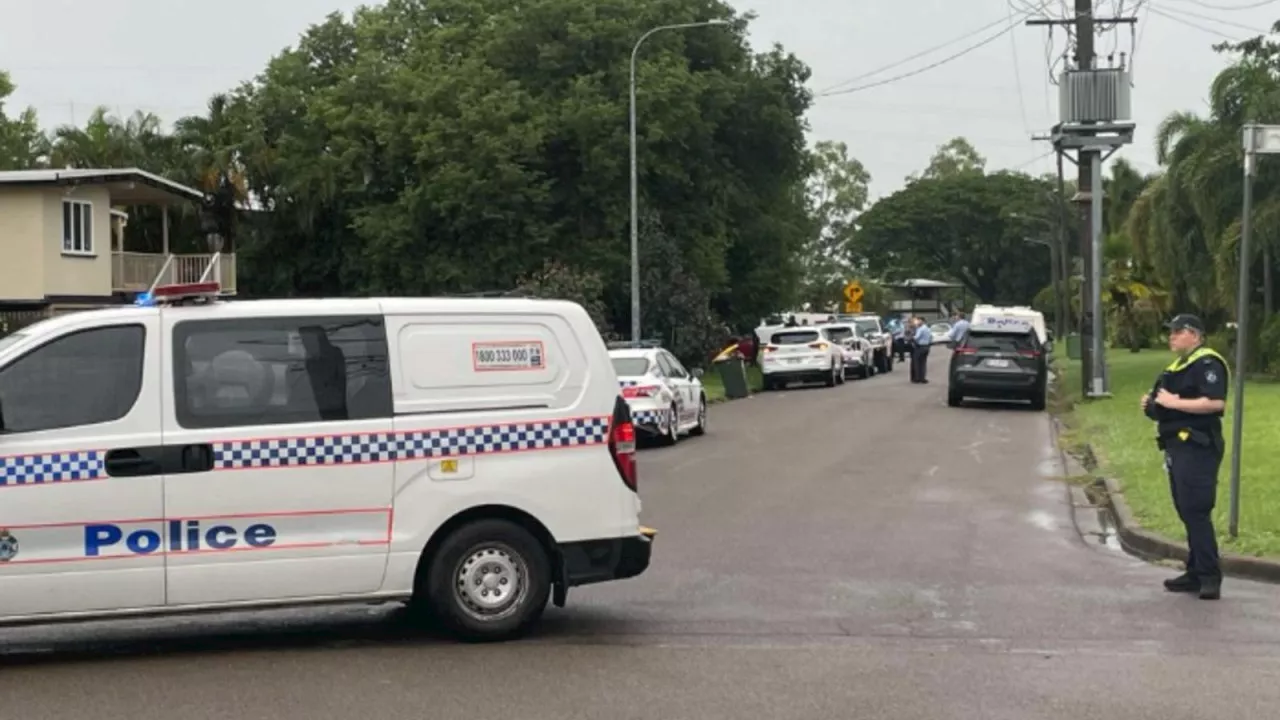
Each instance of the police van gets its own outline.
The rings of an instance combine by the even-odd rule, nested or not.
[[[648,568],[654,532],[639,525],[635,432],[604,343],[581,306],[563,301],[463,298],[221,301],[216,283],[156,288],[149,304],[60,315],[0,339],[0,625],[322,603],[404,601],[429,612],[466,640],[502,639],[521,633],[540,617],[549,598],[562,607],[569,587],[636,576]]]

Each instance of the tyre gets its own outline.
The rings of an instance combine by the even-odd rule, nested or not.
[[[957,407],[961,406],[963,398],[962,394],[955,390],[949,389],[947,401],[949,407]]]
[[[669,446],[677,444],[679,439],[679,415],[676,406],[672,405],[668,410],[666,430],[662,438],[663,444]]]
[[[534,536],[522,527],[504,520],[487,519],[470,523],[457,529],[443,541],[432,560],[426,578],[425,599],[434,617],[439,618],[450,631],[461,639],[476,642],[510,639],[523,633],[539,620],[546,606],[551,587],[551,565],[546,551]]]
[[[892,372],[894,368],[894,360],[891,354],[886,354],[886,372]]]
[[[697,425],[690,431],[690,435],[695,436],[702,436],[706,434],[708,409],[705,395],[700,397],[699,405]]]
[[[837,385],[837,369],[833,361],[831,370],[825,380],[826,387],[833,387]]]
[[[1029,398],[1032,410],[1038,411],[1042,411],[1046,409],[1046,391],[1042,388],[1031,394],[1033,395]]]
[[[843,385],[846,380],[846,372],[845,368],[842,363],[838,371],[836,381],[837,385]]]

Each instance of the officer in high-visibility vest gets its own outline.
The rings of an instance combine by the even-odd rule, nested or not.
[[[1179,355],[1161,374],[1150,392],[1142,397],[1141,406],[1145,414],[1157,424],[1157,444],[1163,452],[1175,508],[1186,530],[1189,555],[1185,573],[1163,583],[1170,592],[1198,593],[1200,598],[1210,600],[1219,599],[1222,578],[1215,532],[1211,517],[1216,501],[1217,478],[1224,452],[1224,441],[1221,424],[1226,402],[1229,372],[1225,358],[1204,345],[1205,329],[1200,319],[1194,315],[1179,314],[1168,323],[1169,347]]]

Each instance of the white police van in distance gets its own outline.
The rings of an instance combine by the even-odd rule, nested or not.
[[[568,587],[639,575],[649,565],[653,532],[639,526],[634,430],[604,343],[580,305],[558,301],[454,298],[215,301],[216,284],[157,289],[158,306],[95,310],[55,317],[0,340],[0,624],[354,601],[413,601],[467,639],[499,639],[517,634],[539,619],[550,595],[562,606]]]

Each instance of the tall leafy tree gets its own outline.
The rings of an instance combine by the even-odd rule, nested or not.
[[[46,161],[49,150],[48,140],[40,129],[34,109],[28,108],[11,117],[7,114],[6,102],[16,89],[7,72],[0,70],[0,170],[14,170],[29,169],[40,166]]]
[[[824,310],[840,301],[842,285],[862,269],[862,260],[854,257],[852,242],[858,216],[867,205],[870,174],[858,160],[849,156],[847,145],[843,142],[821,141],[814,146],[812,175],[808,187],[810,208],[817,226],[814,234],[804,246],[801,256],[805,274],[802,301]]]

